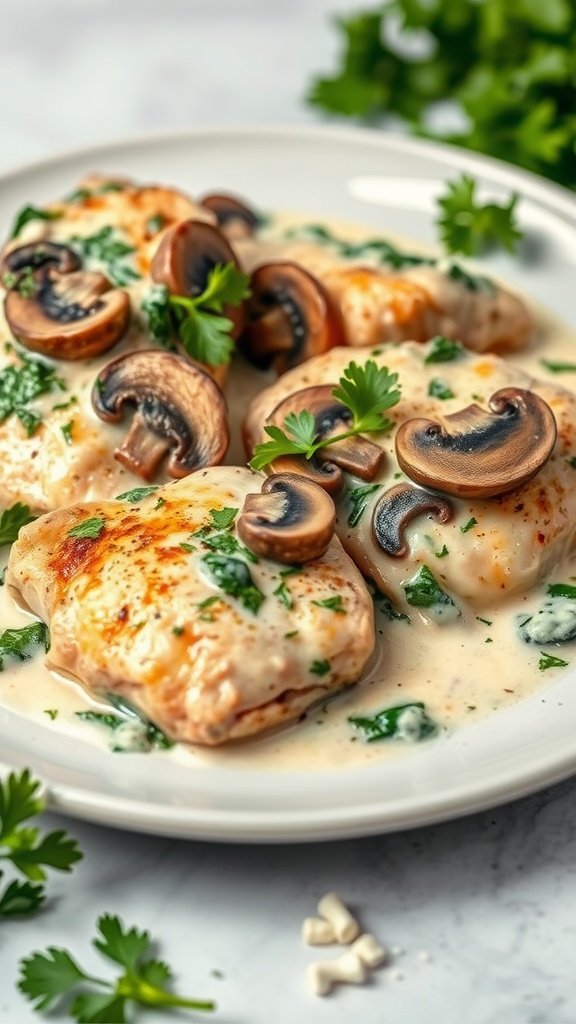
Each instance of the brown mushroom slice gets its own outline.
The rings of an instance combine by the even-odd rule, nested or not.
[[[226,193],[210,193],[199,200],[200,205],[213,213],[216,218],[218,226],[225,235],[231,240],[248,238],[254,235],[261,223],[261,218],[239,198]]]
[[[170,294],[187,297],[197,297],[205,290],[209,274],[217,266],[223,266],[231,263],[240,270],[236,256],[224,235],[214,225],[198,220],[186,220],[171,227],[164,234],[152,261],[151,276],[155,282],[166,286]],[[222,314],[233,322],[232,336],[236,339],[242,331],[245,321],[244,305],[233,306],[225,303]]]
[[[333,385],[315,385],[301,390],[290,395],[277,405],[268,418],[267,423],[284,428],[285,419],[291,413],[298,414],[306,409],[315,417],[315,433],[318,439],[325,438],[345,432],[349,429],[351,414],[348,408],[333,397]],[[372,481],[382,467],[385,457],[385,452],[380,446],[362,436],[358,435],[341,441],[337,441],[322,449],[318,450],[314,458],[320,464],[330,463],[349,473],[368,481]]]
[[[34,273],[30,288],[11,290],[6,297],[4,309],[7,322],[13,335],[28,349],[54,358],[71,361],[90,358],[107,351],[123,337],[130,325],[130,301],[127,291],[112,287],[105,276],[96,272],[78,271],[61,275],[49,269],[44,268]]]
[[[326,552],[334,533],[335,523],[335,508],[331,499],[323,489],[310,480],[298,474],[283,473],[270,475],[263,481],[261,493],[247,495],[237,522],[238,534],[249,550],[262,557],[286,564],[303,564],[320,557]]]
[[[405,527],[415,518],[426,513],[433,516],[439,523],[447,523],[452,519],[453,509],[448,501],[439,496],[405,483],[401,483],[383,493],[379,498],[374,508],[372,518],[372,532],[375,542],[391,557],[403,557],[407,552],[408,548],[404,534]]]
[[[125,405],[134,405],[136,409],[129,431],[113,456],[134,473],[148,481],[153,480],[165,456],[172,449],[167,466],[170,476],[177,478],[184,477],[198,469],[219,464],[226,453],[229,442],[229,429],[226,405],[222,393],[211,377],[196,364],[185,358],[166,351],[154,349],[128,353],[110,362],[98,375],[92,393],[93,406],[100,419],[117,424],[122,420]]]
[[[340,311],[321,282],[299,264],[287,260],[262,264],[253,271],[250,282],[251,296],[247,303],[248,324],[241,341],[242,348],[249,360],[262,369],[272,367],[279,375],[312,357],[324,353],[333,347],[347,344]]]
[[[532,479],[547,461],[553,450],[557,434],[557,426],[553,412],[544,400],[534,393],[520,388],[509,387],[499,390],[489,400],[490,413],[474,403],[457,413],[446,416],[441,423],[421,418],[408,420],[398,428],[395,441],[398,462],[405,473],[419,485],[457,496],[476,498],[494,497],[508,492]]]
[[[303,455],[282,455],[272,461],[266,468],[273,474],[293,473],[307,478],[319,486],[331,496],[335,496],[342,490],[344,483],[344,476],[342,471],[336,464],[328,462],[318,463],[314,458],[308,459]]]
[[[13,287],[19,282],[23,273],[27,271],[35,271],[43,267],[50,267],[62,274],[66,274],[79,270],[81,266],[81,259],[74,250],[63,244],[46,241],[39,241],[14,248],[4,254],[0,263],[0,280],[8,290]]]

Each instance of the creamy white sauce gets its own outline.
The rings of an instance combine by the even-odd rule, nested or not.
[[[356,766],[408,753],[414,747],[410,740],[366,743],[348,721],[348,715],[370,715],[384,708],[419,700],[442,732],[454,730],[522,700],[554,681],[565,668],[540,669],[540,646],[521,642],[516,627],[517,617],[528,610],[535,611],[545,602],[545,586],[480,613],[484,622],[467,616],[453,621],[437,622],[414,609],[409,623],[404,620],[390,621],[377,610],[378,643],[362,681],[322,706],[310,710],[303,721],[268,736],[213,749],[177,746],[167,755],[185,764],[270,770]],[[81,736],[87,743],[110,746],[111,733],[103,727],[78,721],[76,712],[91,708],[109,712],[110,708],[89,698],[78,683],[47,671],[40,654],[21,665],[5,658],[5,670],[0,675],[0,704],[65,735]],[[531,350],[509,356],[511,362],[543,379],[551,379],[576,392],[576,373],[549,374],[539,360],[575,362],[576,335],[548,311],[532,307],[539,331]],[[226,461],[231,464],[244,464],[240,425],[241,417],[249,399],[272,379],[247,367],[240,359],[232,367],[227,390],[232,422],[232,444]],[[18,628],[32,621],[28,613],[16,607],[5,586],[0,589],[0,629]],[[543,649],[573,666],[576,662],[576,642],[548,646]],[[329,228],[341,237],[364,238],[367,230],[331,223]],[[66,373],[71,391],[75,392],[87,369],[68,364]],[[576,574],[574,562],[559,566],[551,581],[569,582]],[[418,251],[417,244],[405,241],[399,244],[408,251]],[[0,569],[7,562],[7,549],[0,551]],[[120,489],[127,489],[139,482],[132,478]]]

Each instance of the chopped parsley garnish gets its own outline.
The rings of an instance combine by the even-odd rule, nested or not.
[[[58,211],[42,209],[32,205],[27,205],[18,212],[10,232],[9,238],[14,239],[18,237],[25,226],[29,223],[35,220],[51,221],[59,218],[63,215]]]
[[[314,660],[311,665],[309,669],[310,673],[321,677],[325,675],[330,672],[331,668],[330,661],[326,659],[324,660]]]
[[[463,354],[463,346],[458,342],[443,336],[436,336],[429,341],[430,348],[424,360],[425,364],[439,363],[453,361]]]
[[[353,527],[359,523],[368,505],[368,497],[382,487],[381,484],[376,483],[374,484],[369,484],[349,489],[346,493],[346,498],[352,507],[352,510],[349,515],[347,520],[348,526]]]
[[[36,517],[31,514],[29,506],[18,501],[14,505],[0,513],[0,546],[15,542],[21,528],[34,521]]]
[[[439,378],[432,378],[428,385],[428,396],[435,397],[441,400],[446,400],[454,397],[454,393],[446,383]]]
[[[147,234],[155,234],[160,231],[163,227],[165,223],[165,217],[161,214],[156,214],[148,219],[146,223],[146,230]]]
[[[39,795],[40,782],[32,778],[27,768],[18,774],[12,771],[4,781],[0,781],[0,859],[10,862],[14,869],[25,877],[24,881],[14,880],[6,885],[0,893],[0,917],[19,916],[30,914],[38,910],[45,900],[44,881],[47,876],[46,867],[68,872],[83,857],[76,840],[71,839],[62,829],[41,835],[40,829],[22,824],[45,810],[45,801]],[[0,871],[0,879],[5,874]]]
[[[229,362],[234,348],[234,342],[232,337],[233,321],[222,315],[224,305],[237,306],[250,294],[248,286],[249,276],[237,270],[233,263],[215,266],[209,273],[204,291],[195,297],[171,295],[164,285],[155,286],[142,302],[142,309],[147,314],[150,332],[155,340],[164,345],[169,345],[172,337],[176,334],[188,355],[201,362],[210,365],[220,365]]]
[[[315,418],[311,412],[304,410],[297,414],[289,412],[284,421],[284,429],[274,425],[267,425],[264,429],[272,440],[256,445],[253,458],[248,462],[251,468],[258,471],[275,459],[286,454],[298,454],[310,459],[318,450],[343,439],[365,432],[381,432],[390,430],[394,424],[385,415],[387,410],[397,404],[401,394],[397,386],[398,374],[389,372],[386,367],[379,368],[373,360],[369,360],[361,367],[353,361],[346,367],[338,385],[333,389],[332,394],[336,401],[341,402],[350,414],[350,421],[345,430],[330,437],[318,440]]]
[[[553,361],[541,359],[540,364],[547,370],[552,373],[576,372],[576,363]]]
[[[172,972],[166,963],[148,955],[151,949],[151,939],[148,931],[141,931],[134,927],[128,930],[118,916],[105,914],[100,916],[97,923],[98,933],[92,944],[100,953],[122,969],[115,981],[97,978],[85,972],[66,949],[52,946],[42,952],[36,952],[20,961],[21,976],[18,986],[20,990],[33,1004],[37,1011],[50,1010],[65,999],[69,1002],[73,994],[73,1000],[68,1008],[73,1019],[78,1022],[121,1022],[134,1019],[133,1005],[153,1008],[157,1012],[162,1009],[188,1009],[196,1011],[212,1011],[215,1007],[214,1002],[178,997],[167,988],[172,978]]]
[[[138,752],[147,752],[153,748],[162,749],[170,749],[176,744],[168,738],[165,733],[136,710],[133,705],[120,698],[114,697],[113,703],[123,714],[111,712],[101,712],[90,710],[75,712],[75,716],[82,721],[102,726],[110,730],[114,733],[118,730],[125,731],[129,725],[137,726]],[[112,751],[117,752],[130,751],[130,744],[125,744],[121,741],[112,743]]]
[[[98,539],[105,525],[105,521],[103,517],[92,517],[78,524],[67,532],[67,536],[78,538]]]
[[[339,594],[334,596],[319,600],[312,600],[311,603],[320,607],[325,608],[337,613],[346,614],[346,610],[343,604],[342,598]]]
[[[121,288],[131,284],[142,277],[136,269],[126,262],[127,257],[132,256],[135,251],[134,247],[120,239],[117,235],[116,229],[111,226],[105,226],[92,235],[82,237],[76,236],[70,239],[70,244],[74,247],[85,257],[95,260],[104,265],[107,274],[112,282]]]
[[[473,275],[466,271],[458,263],[452,263],[445,272],[447,277],[461,284],[470,291],[475,292],[483,292],[489,295],[494,295],[496,290],[493,282],[488,278],[482,275]]]
[[[472,256],[499,245],[512,253],[522,235],[517,225],[515,218],[515,208],[519,197],[515,192],[506,204],[500,204],[492,202],[481,204],[476,200],[476,181],[468,174],[461,174],[455,181],[447,183],[447,193],[437,200],[441,211],[437,222],[442,241],[447,251],[451,253],[457,252]]]
[[[415,577],[404,586],[407,601],[411,606],[429,608],[436,606],[455,606],[453,600],[439,585],[434,575],[426,565],[422,565]]]
[[[289,229],[285,233],[285,237],[289,238],[300,237],[307,237],[313,241],[332,246],[343,257],[349,259],[360,259],[366,256],[376,258],[382,263],[396,270],[400,270],[409,267],[424,265],[434,265],[436,260],[431,257],[407,253],[400,250],[388,241],[380,238],[374,238],[359,242],[348,242],[338,238],[322,225],[314,224],[306,224]]]
[[[449,550],[446,545],[445,543],[440,550],[441,551],[435,551],[434,553],[435,557],[439,559],[445,557],[449,554]]]
[[[41,622],[34,622],[27,626],[19,628],[10,628],[3,631],[0,635],[0,672],[4,667],[4,658],[8,656],[23,661],[30,660],[35,652],[29,649],[42,645],[47,652],[49,648],[49,634],[46,625]]]
[[[566,667],[570,664],[566,660],[559,658],[544,652],[540,651],[539,670],[544,671],[553,668],[559,667],[558,668]]]
[[[488,626],[492,626],[492,620],[488,620],[479,616],[476,616],[476,620]]]
[[[211,518],[211,527],[216,530],[225,530],[231,528],[237,516],[239,509],[234,507],[224,507],[221,509],[210,509],[209,514]]]
[[[436,724],[428,715],[422,702],[412,702],[381,710],[372,716],[349,716],[348,721],[362,732],[365,740],[371,742],[393,738],[415,740],[422,740],[435,734],[438,730]]]
[[[289,609],[293,607],[293,599],[291,594],[284,581],[282,581],[277,588],[273,591],[273,595],[277,597],[284,606]]]
[[[60,430],[62,434],[67,445],[73,444],[73,429],[74,421],[72,420],[67,423],[61,426]]]
[[[476,525],[478,521],[475,517],[471,517],[466,524],[462,525],[460,528],[461,533],[466,533],[472,529]]]
[[[159,487],[159,485],[152,485],[148,486],[138,487],[116,496],[116,500],[123,500],[132,503],[136,503],[144,499],[156,491]]]
[[[0,371],[0,424],[13,413],[21,421],[28,436],[32,436],[42,421],[41,415],[29,408],[28,404],[36,398],[44,394],[58,390],[67,390],[64,381],[55,373],[54,369],[42,361],[20,356],[21,365],[10,364]]]
[[[552,597],[562,597],[576,600],[576,586],[560,583],[555,584],[548,584],[547,594]]]
[[[44,714],[46,714],[53,722],[58,716],[58,711],[57,709],[53,709],[47,708],[49,709],[44,709]]]
[[[212,581],[226,594],[237,598],[244,608],[256,615],[266,597],[255,584],[246,563],[238,558],[230,557],[214,552],[210,552],[202,556],[202,561]]]

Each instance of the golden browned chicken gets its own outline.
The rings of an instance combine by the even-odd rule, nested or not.
[[[269,417],[279,425],[289,406],[274,412],[283,400],[303,389],[326,384],[328,397],[352,358],[361,365],[369,359],[397,374],[401,400],[388,413],[395,426],[389,433],[370,435],[370,440],[386,452],[382,468],[364,479],[346,472],[344,487],[336,497],[338,536],[360,570],[406,609],[406,588],[425,565],[449,593],[478,609],[530,588],[547,577],[573,547],[576,535],[576,395],[553,382],[538,381],[496,355],[476,356],[461,350],[448,361],[435,361],[435,344],[408,344],[383,346],[380,351],[336,348],[286,373],[253,400],[244,425],[248,452],[265,438],[263,427]],[[289,404],[291,412],[312,407],[311,392],[304,392]],[[319,426],[323,418],[319,403],[314,406]]]
[[[290,488],[272,496],[272,540],[259,521],[242,509],[247,495],[259,491],[264,479],[245,468],[215,467],[131,500],[85,503],[49,513],[21,531],[11,553],[6,582],[16,596],[49,625],[51,640],[48,665],[79,680],[94,695],[120,694],[175,740],[212,745],[284,724],[301,714],[310,704],[358,680],[374,645],[373,604],[361,576],[336,539],[330,540],[334,516],[332,503],[297,499],[292,508]],[[303,566],[286,565],[286,558],[308,557],[318,540],[326,552]],[[283,563],[251,552],[263,544],[284,559]],[[246,548],[240,537],[248,538],[252,548]]]

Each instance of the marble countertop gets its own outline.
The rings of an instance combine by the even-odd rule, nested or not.
[[[0,931],[0,1021],[25,1024],[39,1019],[15,988],[18,959],[48,945],[67,946],[90,971],[103,966],[90,945],[96,919],[104,910],[120,914],[126,923],[149,929],[159,944],[159,953],[175,968],[177,990],[218,1001],[214,1021],[229,1024],[291,1024],[295,1021],[376,1024],[569,1024],[576,1021],[573,950],[576,946],[576,780],[571,780],[529,798],[472,817],[403,833],[350,841],[266,847],[210,844],[136,835],[45,814],[45,828],[66,827],[80,842],[86,856],[71,876],[51,875],[47,907],[34,919],[4,922]],[[318,122],[319,115],[304,105],[302,96],[312,73],[332,66],[338,42],[329,16],[370,6],[356,0],[291,0],[290,5],[263,0],[81,0],[3,0],[0,35],[0,171],[61,150],[161,129],[182,129],[210,124]],[[301,944],[300,927],[323,893],[336,889],[390,952],[388,964],[365,987],[342,987],[325,1001],[311,995],[306,984],[306,966],[317,954]],[[142,1019],[169,1020],[169,1016],[149,1014]]]

